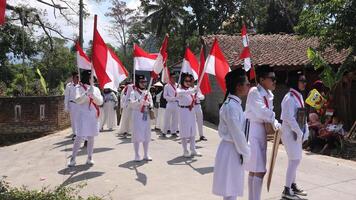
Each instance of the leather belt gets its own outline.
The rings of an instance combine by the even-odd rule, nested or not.
[[[183,106],[179,105],[180,108],[191,108],[191,106]]]

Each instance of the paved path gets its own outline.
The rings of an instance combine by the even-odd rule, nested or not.
[[[66,163],[71,153],[72,147],[72,142],[69,137],[69,129],[35,140],[7,147],[0,148],[0,176],[7,176],[7,180],[18,186],[25,185],[31,188],[39,189],[44,186],[75,185],[84,180],[88,185],[80,192],[83,196],[93,194],[119,200],[211,200],[222,199],[211,194],[211,191],[214,159],[219,139],[215,129],[204,127],[209,142],[199,142],[197,146],[204,157],[193,159],[185,159],[181,158],[182,151],[178,140],[162,139],[153,134],[153,140],[150,144],[150,151],[154,161],[147,163],[135,163],[130,161],[133,157],[133,147],[128,139],[121,139],[113,132],[103,132],[96,138],[94,156],[97,165],[90,167],[84,165],[86,158],[85,150],[81,151],[77,161],[78,166],[72,169],[66,168]],[[308,199],[317,200],[356,200],[356,162],[343,160],[324,156],[305,154],[298,175],[298,182],[309,194]],[[278,200],[284,184],[284,176],[287,164],[286,152],[281,147],[279,153],[274,179],[269,194],[266,190],[266,186],[263,187],[263,199]],[[243,199],[247,199],[246,187]]]

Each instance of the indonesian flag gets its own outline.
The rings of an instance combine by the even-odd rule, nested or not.
[[[200,60],[199,75],[199,79],[202,78],[202,80],[200,86],[201,93],[204,95],[209,94],[211,91],[211,87],[209,82],[209,78],[208,74],[205,73],[202,75],[205,63],[204,49],[202,46],[200,53]]]
[[[199,69],[199,65],[198,61],[195,56],[189,48],[187,47],[185,52],[185,56],[182,64],[181,73],[187,73],[193,75],[193,76],[195,80],[198,80]]]
[[[0,25],[4,24],[5,22],[5,14],[6,4],[6,0],[0,0]]]
[[[225,76],[230,70],[229,65],[224,56],[219,46],[217,39],[215,37],[212,47],[208,56],[205,63],[203,72],[201,73],[208,73],[215,76],[219,85],[224,92],[226,89],[225,80]]]
[[[80,46],[79,42],[76,42],[75,47],[77,51],[77,67],[81,69],[87,70],[91,70],[91,64],[90,60],[83,50]]]
[[[157,54],[151,54],[145,51],[136,44],[134,44],[133,56],[134,58],[134,70],[149,71],[153,71],[153,68],[155,63],[158,56]]]
[[[250,58],[251,54],[249,48],[249,42],[248,38],[247,31],[245,24],[243,24],[241,32],[242,39],[243,49],[242,53],[240,55],[240,59],[244,59],[244,65],[243,67],[245,71],[249,71],[251,68],[251,60]]]
[[[166,35],[163,41],[162,45],[160,49],[160,51],[156,60],[153,67],[153,71],[156,76],[161,73],[164,68],[166,68],[166,63],[168,56],[167,50],[168,42],[168,35]]]
[[[95,26],[94,28],[93,51],[92,58],[93,66],[99,82],[100,88],[109,88],[115,91],[118,89],[120,82],[121,82],[128,77],[128,72],[112,49],[108,48],[99,33]]]

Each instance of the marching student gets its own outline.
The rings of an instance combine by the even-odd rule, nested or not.
[[[243,109],[241,104],[242,102],[241,98],[247,95],[249,88],[249,82],[247,78],[246,73],[243,69],[239,68],[229,72],[225,77],[226,88],[227,88],[224,102],[219,112],[219,122],[218,131],[221,141],[216,154],[215,160],[213,182],[213,193],[216,195],[223,196],[223,200],[236,200],[238,196],[243,196],[244,184],[244,170],[243,166],[248,162],[250,154],[250,149],[248,145],[246,131],[247,127]]]
[[[193,156],[201,156],[201,154],[197,151],[195,145],[196,125],[196,121],[194,108],[195,104],[195,93],[197,92],[197,88],[191,88],[194,79],[191,75],[183,73],[181,76],[181,86],[177,90],[177,96],[179,108],[179,124],[180,122],[179,131],[180,137],[182,142],[183,152],[183,157],[187,158]],[[191,153],[188,152],[187,145],[190,141],[190,147]]]
[[[307,140],[309,135],[309,131],[306,118],[306,111],[304,107],[304,102],[302,93],[305,89],[306,85],[306,79],[304,74],[300,71],[293,71],[288,73],[287,84],[290,89],[288,93],[284,97],[281,104],[281,108],[282,110],[281,115],[282,125],[281,129],[282,133],[281,138],[282,141],[288,156],[288,166],[287,170],[284,190],[282,194],[282,198],[289,199],[300,199],[297,195],[305,196],[308,194],[296,185],[296,175],[297,169],[301,161],[302,157],[302,143]]]
[[[76,136],[77,130],[77,123],[78,107],[76,103],[75,103],[76,87],[79,82],[78,72],[73,72],[72,75],[72,81],[67,84],[65,89],[64,96],[64,110],[65,112],[69,112],[71,122],[72,132],[73,133],[72,140],[74,140]]]
[[[164,87],[163,94],[163,98],[165,98],[167,102],[166,108],[164,116],[164,127],[162,132],[162,136],[165,137],[167,133],[168,134],[172,134],[173,137],[177,137],[178,129],[178,111],[177,90],[177,83],[175,82],[175,78],[174,73],[171,73],[169,83],[167,83]]]
[[[245,110],[246,118],[250,121],[249,136],[249,142],[251,149],[251,158],[246,166],[246,170],[249,171],[248,183],[249,193],[249,200],[261,200],[261,194],[263,179],[266,172],[267,134],[265,127],[266,123],[270,125],[275,129],[280,128],[280,125],[275,118],[275,114],[273,110],[273,100],[274,96],[271,91],[275,90],[276,82],[275,74],[272,68],[267,65],[263,65],[256,68],[256,72],[258,85],[251,88],[248,94],[246,104],[246,112]]]
[[[199,140],[202,141],[207,141],[207,140],[203,133],[203,112],[201,106],[201,100],[204,100],[205,98],[205,96],[199,90],[196,97],[195,102],[194,110],[195,112],[196,120],[198,128],[198,131],[200,138]]]
[[[118,131],[119,134],[123,134],[124,137],[126,137],[132,129],[132,123],[130,122],[132,114],[132,111],[130,107],[129,106],[129,100],[131,92],[133,91],[135,86],[129,82],[122,91],[120,95],[120,102],[121,116]]]
[[[78,104],[78,114],[77,135],[74,141],[72,156],[68,165],[68,167],[72,167],[76,165],[76,157],[82,141],[85,138],[87,141],[87,151],[88,157],[86,163],[90,165],[94,165],[94,161],[92,156],[94,147],[94,137],[99,134],[99,118],[100,112],[98,106],[103,104],[103,99],[99,89],[95,86],[90,84],[93,80],[91,80],[91,70],[86,70],[81,73],[81,77],[80,84],[76,88],[75,102]]]
[[[117,126],[117,115],[116,110],[118,106],[118,100],[116,95],[115,92],[108,88],[104,88],[103,93],[104,98],[104,102],[103,109],[101,126],[101,130],[102,132],[105,124],[106,124],[110,132],[111,130],[112,132],[113,128]]]
[[[147,89],[147,80],[144,75],[137,75],[136,78],[135,89],[131,92],[129,100],[130,106],[132,110],[132,141],[134,145],[135,157],[134,161],[139,162],[142,160],[139,153],[139,146],[142,142],[144,151],[144,155],[143,159],[146,161],[152,161],[152,159],[148,153],[149,143],[151,139],[151,127],[150,110],[153,109],[153,104],[152,97],[150,93]]]

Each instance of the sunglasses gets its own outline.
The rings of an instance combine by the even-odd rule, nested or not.
[[[307,80],[305,79],[300,79],[299,82],[306,83],[307,83]]]

